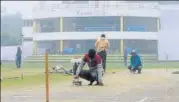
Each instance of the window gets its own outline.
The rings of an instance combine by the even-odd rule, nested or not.
[[[94,40],[64,40],[64,44],[63,42],[64,46],[64,50],[67,49],[67,50],[69,49],[73,49],[76,54],[78,53],[79,54],[83,54],[87,52],[88,52],[89,48],[94,48],[95,50],[95,46],[94,44],[96,40],[96,39]],[[109,52],[112,53],[119,53],[120,49],[120,40],[116,40],[112,39],[111,41],[111,39],[109,40],[110,46]]]
[[[109,53],[115,54],[120,52],[120,40],[113,39],[109,39],[110,46],[109,51]]]
[[[28,26],[33,26],[33,21],[31,20],[26,21],[28,22],[27,25]]]
[[[64,40],[64,44],[63,42],[64,46],[64,52],[66,55],[69,49],[73,49],[73,53],[74,52],[77,54],[83,54],[87,52],[88,52],[89,48],[94,48],[95,50],[95,44],[94,46],[95,40]]]
[[[135,49],[138,53],[143,54],[157,54],[158,49],[157,45],[158,47],[157,40],[130,40],[126,39],[125,41],[124,39],[124,49],[128,48],[131,49]]]
[[[74,17],[65,17],[63,20],[63,31],[66,32],[71,32],[76,31],[76,18]]]
[[[158,30],[157,18],[151,17],[128,17],[130,16],[126,17],[128,16],[124,17],[124,31],[128,31],[128,32],[132,31],[141,32],[157,32]]]
[[[119,17],[111,16],[106,16],[102,17],[75,17],[77,18],[73,17],[70,17],[64,18],[64,31],[69,32],[75,31],[79,32],[83,32],[83,31],[87,32],[104,31],[120,31],[120,19]]]
[[[60,22],[59,18],[48,18],[44,19],[41,19],[39,20],[40,24],[40,32],[60,32]]]
[[[55,41],[37,41],[38,54],[39,54],[41,55],[45,53],[46,50],[49,54],[59,54],[60,53],[59,48],[60,46],[59,41],[53,40]]]
[[[23,22],[23,26],[26,27],[34,26],[33,25],[33,20],[24,20]]]

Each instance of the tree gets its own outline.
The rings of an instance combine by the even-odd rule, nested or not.
[[[17,14],[9,15],[3,15],[1,18],[1,46],[8,46],[17,45],[21,44],[21,34],[22,24],[23,20],[21,18],[21,14],[19,13],[15,13]]]

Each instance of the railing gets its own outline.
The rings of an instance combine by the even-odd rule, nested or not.
[[[64,62],[69,63],[71,59],[75,57],[80,58],[84,57],[82,56],[84,55],[49,55],[49,62]],[[119,55],[115,54],[116,55],[108,55],[107,58],[107,62],[112,62],[110,63],[119,62],[124,62],[124,57],[123,55]],[[43,55],[39,55],[37,56],[32,56],[26,59],[25,61],[28,62],[44,62],[45,60],[45,56]],[[157,62],[157,56],[155,55],[141,55],[141,58],[143,62]],[[128,56],[128,61],[130,58],[130,56]]]

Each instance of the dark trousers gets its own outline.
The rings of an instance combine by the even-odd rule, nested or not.
[[[102,65],[105,73],[106,68],[106,65],[107,53],[106,51],[100,51],[102,52],[98,52],[98,54],[102,59]]]
[[[125,55],[124,57],[124,61],[125,67],[127,67],[128,61],[127,57]]]
[[[97,81],[97,72],[89,70],[81,70],[79,76],[79,77],[91,82],[92,81]],[[77,63],[76,62],[73,66],[73,74],[76,75],[76,72],[79,64]]]
[[[93,74],[92,73],[90,70],[81,70],[79,76],[80,77],[86,80],[91,82],[92,81],[97,81],[97,73]]]
[[[132,66],[128,66],[128,69],[132,72],[136,72],[137,70],[140,75],[142,68],[142,66],[138,66],[132,69]]]
[[[16,66],[17,68],[21,68],[21,58],[20,57],[16,57]]]

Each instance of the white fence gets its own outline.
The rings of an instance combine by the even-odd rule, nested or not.
[[[16,56],[17,48],[19,46],[1,46],[1,60],[11,61],[15,60]],[[22,49],[22,57],[23,59],[29,57],[27,56],[31,56],[33,52],[33,43],[31,42],[24,42]]]
[[[4,46],[1,46],[1,60],[15,60],[16,53],[17,49],[17,46],[6,46],[8,47]]]

